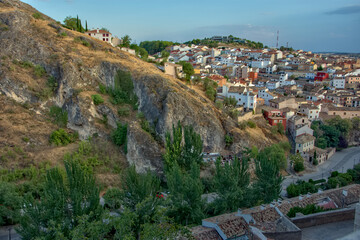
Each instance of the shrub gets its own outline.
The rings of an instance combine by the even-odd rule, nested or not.
[[[122,191],[118,188],[111,188],[107,190],[104,196],[105,202],[105,207],[111,210],[115,210],[120,208],[122,203],[121,201],[122,197]]]
[[[125,106],[121,107],[118,109],[118,115],[121,116],[128,116],[130,115],[130,111],[129,107]]]
[[[216,108],[221,109],[219,110],[223,109],[223,103],[222,102],[217,100],[215,103]]]
[[[51,89],[52,92],[55,92],[58,86],[58,84],[55,78],[56,77],[50,76],[49,77],[47,81],[47,87]]]
[[[237,109],[232,109],[229,113],[230,117],[234,119],[234,120],[238,120],[238,117],[240,113],[239,112]]]
[[[284,127],[282,123],[279,123],[277,124],[278,132],[279,133],[282,135],[286,134],[285,133]]]
[[[90,43],[85,40],[81,40],[82,45],[83,45],[87,47],[91,46],[90,45]]]
[[[112,132],[111,137],[112,140],[115,145],[120,146],[124,145],[124,152],[127,153],[127,129],[128,125],[127,124],[121,125],[123,124],[119,123],[117,124],[117,128]]]
[[[290,209],[287,215],[288,217],[292,218],[296,216],[296,213],[300,212],[301,213],[305,215],[327,211],[323,207],[317,206],[313,204],[310,204],[303,208],[301,207],[297,207],[297,206]]]
[[[94,95],[91,96],[91,97],[93,101],[94,104],[97,105],[102,104],[104,101],[102,97],[100,95],[96,94]]]
[[[21,61],[19,62],[15,60],[15,63],[19,64],[21,67],[26,68],[33,68],[34,66],[32,62],[28,61]]]
[[[76,141],[76,140],[78,137],[77,133],[70,134],[63,129],[59,129],[51,133],[50,138],[50,143],[52,143],[58,146],[62,145],[66,145]]]
[[[278,133],[278,129],[277,126],[271,126],[270,130],[273,135],[276,135]]]
[[[68,119],[68,115],[67,111],[57,106],[53,106],[49,108],[51,109],[50,110],[49,115],[53,118],[54,122],[61,127],[66,127]]]
[[[68,34],[64,31],[60,33],[57,35],[61,37],[66,37],[67,35]]]
[[[34,73],[37,77],[41,77],[45,75],[46,74],[46,70],[44,69],[45,68],[39,65],[36,65],[34,68]]]
[[[109,88],[108,87],[107,92],[111,97],[111,102],[115,105],[126,103],[126,104],[130,104],[132,105],[134,110],[135,110],[139,107],[137,105],[138,99],[135,93],[134,92],[134,86],[132,80],[131,74],[128,72],[119,70],[116,75],[114,80],[115,86],[114,88]]]
[[[247,122],[245,121],[240,122],[238,124],[240,129],[245,130],[247,126]]]
[[[233,136],[227,134],[226,136],[225,134],[225,141],[226,147],[228,147],[232,145],[233,143]]]
[[[102,94],[106,94],[107,93],[106,88],[106,86],[105,85],[100,83],[99,86],[99,92]]]
[[[34,13],[32,15],[35,19],[39,19],[43,20],[44,19],[42,15],[38,12]]]
[[[304,164],[304,163],[300,161],[296,161],[294,164],[294,170],[297,172],[303,171],[305,169]]]
[[[249,121],[248,119],[247,124],[250,128],[256,128],[256,123],[254,121],[250,120]]]

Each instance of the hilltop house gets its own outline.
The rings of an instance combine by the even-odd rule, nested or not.
[[[182,78],[184,74],[183,73],[183,69],[181,65],[176,64],[168,62],[166,62],[164,66],[165,71],[165,75],[166,74],[170,75],[176,78]]]
[[[97,39],[108,43],[112,45],[112,34],[110,32],[100,29],[95,29],[85,32],[85,34],[86,34]]]

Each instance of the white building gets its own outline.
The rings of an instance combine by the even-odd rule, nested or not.
[[[96,30],[91,30],[84,33],[86,34],[97,39],[108,43],[112,45],[112,34],[109,32],[104,30],[98,29],[94,29]]]
[[[254,68],[265,68],[269,66],[270,64],[271,66],[271,61],[259,60],[257,61],[252,61],[251,63],[251,67]]]
[[[249,88],[238,86],[233,86],[226,84],[222,86],[222,92],[218,93],[218,94],[223,96],[226,97],[234,97],[237,101],[237,105],[239,106],[243,106],[245,110],[251,110],[256,108],[257,99],[257,95],[253,93],[251,89]]]
[[[278,88],[280,87],[280,83],[281,82],[272,80],[267,82],[266,81],[266,86],[269,90],[273,90]]]
[[[262,89],[258,91],[258,97],[264,99],[265,103],[265,105],[269,106],[269,100],[277,98],[278,96],[270,92],[269,91],[266,87],[265,89]]]
[[[331,86],[332,86],[338,89],[344,89],[345,87],[345,77],[337,77],[331,80]]]
[[[312,81],[315,77],[317,75],[313,72],[308,72],[307,74],[306,72],[306,77],[305,75],[306,79],[311,79]]]
[[[321,104],[317,106],[314,105],[304,104],[300,106],[299,111],[301,113],[307,115],[308,119],[311,121],[319,119],[319,115],[321,110]]]
[[[266,73],[269,74],[273,74],[277,69],[277,65],[271,65],[267,67],[266,68]]]

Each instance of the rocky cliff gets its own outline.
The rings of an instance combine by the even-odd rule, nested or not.
[[[224,138],[225,134],[233,134],[235,141],[230,150],[236,152],[245,147],[250,147],[254,145],[261,147],[280,140],[276,138],[268,138],[269,130],[264,126],[255,130],[244,131],[237,128],[237,124],[227,116],[215,108],[213,103],[180,81],[165,75],[154,66],[107,44],[80,33],[63,28],[59,23],[42,14],[35,18],[33,14],[38,12],[34,8],[17,0],[0,0],[0,62],[0,93],[8,99],[12,99],[18,103],[29,105],[31,110],[39,116],[44,115],[50,106],[54,104],[68,111],[68,123],[67,127],[78,132],[81,139],[85,139],[95,134],[104,138],[109,138],[109,130],[99,126],[97,120],[106,115],[109,126],[116,127],[116,122],[128,122],[128,148],[127,159],[129,163],[134,163],[139,171],[147,169],[158,171],[162,170],[161,157],[163,146],[142,130],[135,118],[123,118],[118,116],[115,108],[107,101],[103,104],[95,106],[90,98],[91,94],[95,94],[100,83],[109,86],[114,86],[114,79],[118,70],[130,71],[139,103],[139,109],[145,116],[148,121],[155,126],[156,133],[162,138],[178,121],[183,125],[192,125],[196,131],[202,136],[206,149],[213,151],[219,151],[225,148]],[[49,77],[54,79],[56,88],[54,94],[48,94],[47,83]],[[37,74],[26,66],[29,65],[38,66],[46,70],[44,74]]]

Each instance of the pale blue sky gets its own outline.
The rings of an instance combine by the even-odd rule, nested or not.
[[[83,21],[87,20],[89,28],[106,27],[115,35],[120,37],[127,34],[138,43],[145,40],[167,40],[183,42],[195,38],[210,37],[214,35],[232,35],[256,41],[260,41],[267,45],[276,46],[276,31],[280,30],[279,45],[286,45],[287,41],[293,48],[315,51],[329,51],[360,52],[360,0],[354,0],[245,0],[177,0],[82,0],[23,0],[54,19],[62,22],[66,16],[79,16]]]

